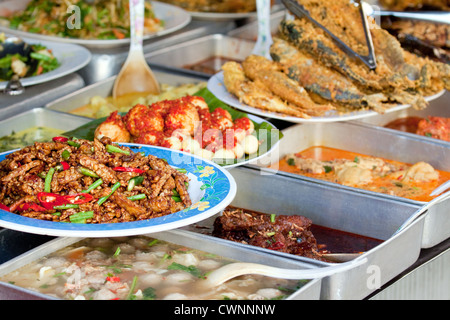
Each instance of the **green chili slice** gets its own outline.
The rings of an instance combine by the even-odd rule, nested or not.
[[[142,176],[136,176],[138,177],[131,178],[128,183],[127,190],[128,191],[132,191],[134,187],[134,186],[142,184],[143,180],[144,182],[144,177]]]
[[[64,160],[68,160],[70,157],[70,152],[68,150],[64,150],[62,153],[62,157]]]
[[[101,179],[99,179],[97,180],[89,186],[86,190],[82,191],[84,193],[88,193],[98,187],[103,183],[103,180]]]
[[[135,195],[128,197],[127,198],[132,201],[145,199],[146,197],[146,195],[144,194],[137,194],[139,195]]]
[[[130,151],[126,150],[122,150],[122,149],[116,146],[112,145],[106,145],[106,148],[107,152],[112,153],[123,153],[121,154],[129,155],[130,153]]]
[[[71,140],[67,141],[68,144],[74,147],[78,147],[77,148],[81,146],[81,144],[74,141],[69,141]]]
[[[58,210],[72,209],[76,209],[80,207],[79,206],[78,204],[63,204],[65,205],[55,206],[54,205],[53,209]]]
[[[51,184],[52,180],[55,170],[55,168],[51,167],[53,168],[50,168],[45,178],[44,189],[44,191],[50,193],[51,191]]]
[[[76,170],[82,174],[90,177],[98,178],[99,176],[93,171],[89,169],[82,167],[80,167]]]
[[[87,211],[83,212],[80,212],[73,214],[69,217],[69,220],[73,223],[86,223],[86,219],[87,219],[93,218],[94,214],[94,211]]]
[[[99,199],[97,203],[100,205],[101,205],[116,191],[120,186],[120,182],[116,182],[111,189],[111,191],[108,195],[103,197]]]

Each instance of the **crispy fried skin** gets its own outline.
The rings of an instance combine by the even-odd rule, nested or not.
[[[255,82],[259,83],[273,93],[285,101],[286,101],[300,107],[305,110],[305,112],[312,116],[318,116],[322,115],[327,111],[335,108],[327,103],[322,105],[314,102],[303,87],[297,82],[291,79],[284,73],[280,70],[280,66],[276,63],[258,55],[250,55],[244,60],[242,64],[244,72],[247,77]]]
[[[241,65],[236,62],[227,62],[222,67],[224,74],[224,82],[228,91],[238,97],[239,100],[248,105],[257,108],[268,111],[282,113],[288,115],[304,118],[309,118],[311,117],[299,108],[284,102],[278,97],[263,87],[251,81],[246,77]]]

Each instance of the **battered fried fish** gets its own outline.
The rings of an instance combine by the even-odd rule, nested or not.
[[[275,62],[269,60],[264,57],[257,55],[250,55],[244,60],[242,64],[245,75],[250,79],[268,90],[282,99],[299,107],[311,116],[321,116],[327,111],[335,109],[331,104],[319,104],[314,102],[311,98],[308,93],[298,82],[291,79],[284,73],[281,71],[281,66]]]
[[[374,46],[378,67],[374,70],[370,70],[360,61],[349,56],[338,48],[335,42],[321,29],[312,24],[309,20],[301,18],[294,21],[283,21],[280,25],[281,37],[295,45],[299,49],[317,58],[320,63],[335,70],[348,77],[358,85],[368,91],[383,92],[405,91],[423,93],[425,83],[433,86],[426,88],[427,93],[431,92],[435,93],[445,86],[450,74],[439,66],[434,67],[434,62],[425,59],[417,66],[417,59],[411,60],[409,55],[402,48],[397,39],[386,31],[380,28],[372,21],[370,30]],[[317,20],[359,54],[366,55],[367,51],[363,28],[357,7],[348,0],[336,0],[332,2],[321,0],[302,0],[302,4],[310,13],[313,18]],[[433,71],[438,68],[439,74]]]
[[[253,107],[268,111],[281,113],[292,116],[304,118],[310,118],[309,115],[299,108],[289,103],[286,103],[281,99],[262,86],[250,80],[246,77],[241,64],[231,61],[226,63],[221,67],[224,72],[224,82],[228,91],[233,94],[242,102]]]
[[[291,78],[297,81],[310,92],[317,95],[326,100],[334,102],[346,107],[357,109],[364,108],[368,108],[377,112],[382,113],[393,106],[394,103],[409,104],[413,105],[417,109],[422,109],[426,107],[427,103],[421,95],[411,93],[398,90],[391,92],[384,93],[380,92],[374,93],[363,91],[348,78],[331,68],[326,67],[321,64],[312,57],[297,49],[288,42],[276,37],[270,51],[274,61],[279,61],[285,73]]]

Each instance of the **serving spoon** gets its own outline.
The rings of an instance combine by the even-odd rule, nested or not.
[[[257,40],[255,45],[252,51],[252,54],[259,55],[263,56],[271,60],[270,53],[270,47],[273,41],[271,36],[270,23],[270,0],[256,0],[257,8],[258,33]]]
[[[275,267],[254,263],[244,263],[240,262],[228,264],[217,269],[208,274],[205,279],[198,284],[205,287],[215,287],[233,278],[244,275],[255,274],[284,279],[298,280],[323,278],[337,273],[346,271],[366,263],[368,258],[363,258],[361,259],[356,259],[342,264],[325,267],[309,269],[287,269]]]
[[[128,56],[115,81],[113,88],[113,98],[136,92],[143,92],[156,94],[160,94],[160,86],[155,76],[146,61],[143,53],[144,7],[144,0],[129,0],[130,10],[130,47]]]

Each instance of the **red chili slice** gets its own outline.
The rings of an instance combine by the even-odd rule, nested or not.
[[[38,192],[37,197],[42,206],[46,208],[48,210],[52,210],[54,206],[62,205],[67,203],[63,197],[57,194],[53,193],[43,192]]]
[[[139,173],[141,174],[145,172],[144,170],[136,168],[126,167],[116,167],[112,170],[122,172],[130,172]]]
[[[0,209],[10,212],[10,208],[7,206],[1,203],[0,204]]]
[[[19,211],[25,211],[30,209],[33,211],[43,212],[47,211],[47,209],[34,203],[28,203],[24,202],[26,203],[21,203],[16,210]]]
[[[60,162],[60,163],[62,167],[63,171],[68,170],[70,167],[69,163],[68,163],[64,161]]]
[[[91,194],[85,193],[78,193],[76,194],[75,194],[63,196],[65,203],[76,204],[81,204],[89,202],[93,200],[93,196]]]
[[[68,140],[68,138],[60,136],[55,136],[57,137],[54,137],[51,139],[55,142],[67,142]]]

